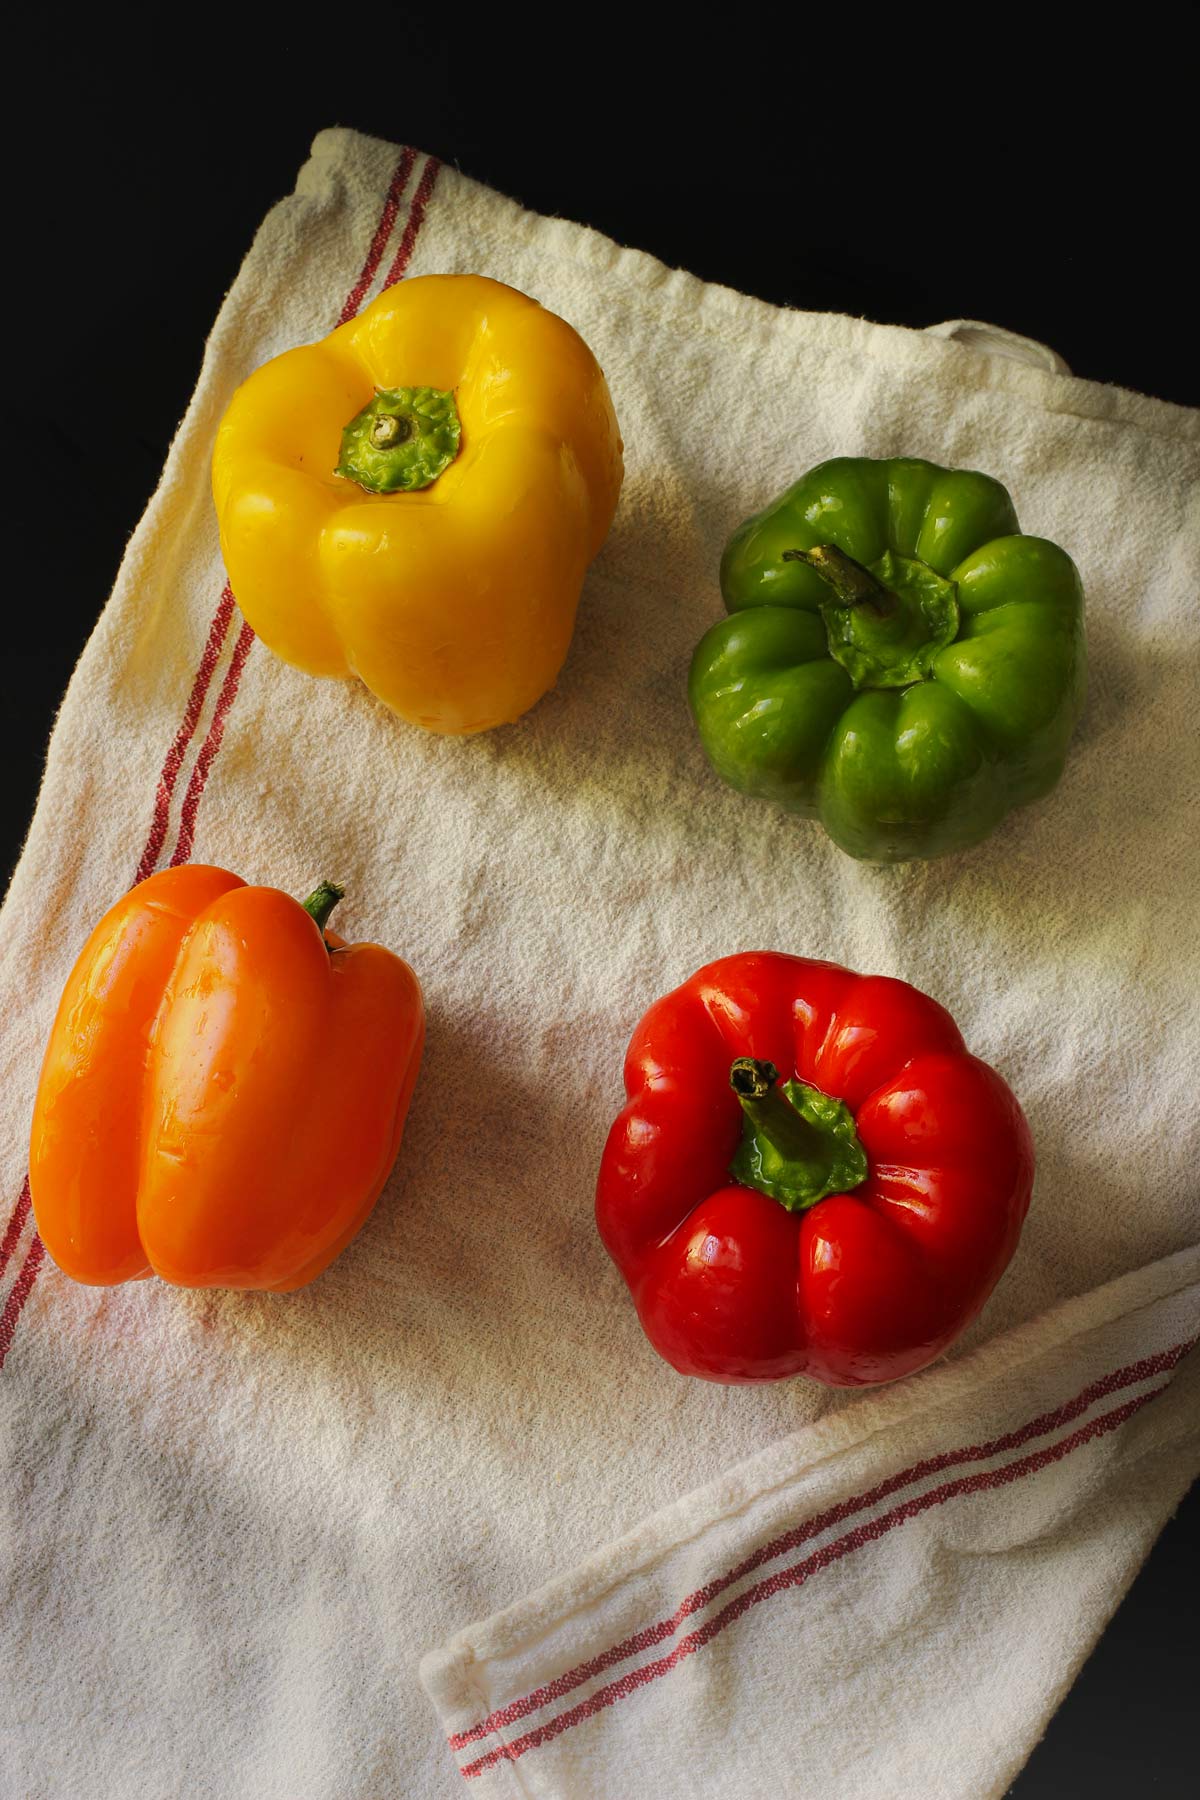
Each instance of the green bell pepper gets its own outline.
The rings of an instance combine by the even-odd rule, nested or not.
[[[1008,491],[990,476],[913,459],[836,458],[821,464],[733,533],[721,562],[721,587],[729,617],[706,632],[690,664],[689,700],[706,752],[717,772],[736,789],[822,822],[835,843],[854,857],[885,862],[934,857],[979,843],[1010,810],[1046,794],[1059,778],[1086,687],[1082,586],[1072,559],[1052,542],[1021,534]]]

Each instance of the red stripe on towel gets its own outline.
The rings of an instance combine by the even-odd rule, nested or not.
[[[440,160],[432,156],[427,159],[411,205],[409,216],[396,255],[383,283],[384,290],[403,278],[411,258],[417,237],[424,221],[425,213],[441,168]]]
[[[232,616],[234,597],[228,583],[222,592],[179,728],[165,758],[157,790],[150,831],[135,876],[135,884],[153,872],[168,829],[171,802],[186,753],[197,726]],[[242,624],[218,699],[216,710],[190,779],[181,810],[180,832],[170,867],[188,860],[194,843],[197,812],[254,637],[248,625]],[[377,225],[358,277],[343,306],[338,323],[345,323],[357,310],[382,260],[416,157],[415,149],[403,147],[387,190]],[[36,1234],[0,1319],[0,1367],[10,1347],[15,1326],[46,1253]],[[428,158],[415,194],[403,237],[387,278],[387,286],[401,277],[407,268],[440,165]],[[4,1237],[5,1261],[10,1257],[29,1209],[27,1177]]]
[[[135,884],[153,871],[166,836],[171,800],[189,742],[195,730],[232,616],[234,597],[227,582],[219,602],[181,724],[165,760],[160,778],[150,834],[135,875]],[[337,323],[346,323],[356,313],[380,263],[397,216],[399,206],[416,159],[416,150],[406,146],[402,151],[392,175],[377,225],[357,280],[347,296]]]
[[[182,806],[178,839],[169,866],[175,867],[189,860],[193,849],[198,808],[214,761],[221,746],[228,714],[236,697],[246,661],[255,638],[251,626],[242,622],[209,728],[194,766]]]
[[[924,1512],[953,1499],[1004,1487],[1061,1460],[1089,1442],[1116,1429],[1165,1389],[1165,1385],[1128,1401],[1076,1431],[1071,1436],[994,1471],[983,1471],[945,1483],[859,1526],[796,1563],[746,1590],[696,1631],[683,1638],[667,1656],[632,1670],[576,1706],[508,1744],[502,1744],[460,1770],[469,1780],[501,1761],[513,1761],[663,1676],[703,1648],[731,1624],[765,1600],[782,1591],[803,1585],[810,1577]]]
[[[416,159],[416,150],[406,146],[402,152],[389,184],[382,213],[358,279],[348,295],[338,318],[338,325],[346,324],[357,312],[377,270],[393,228],[401,199]]]
[[[171,803],[184,757],[199,720],[215,668],[224,644],[234,606],[234,597],[227,582],[220,598],[178,731],[167,753],[159,779],[150,831],[134,877],[134,885],[147,878],[155,867],[168,829]]]
[[[508,1727],[617,1664],[672,1637],[687,1618],[704,1609],[727,1588],[767,1562],[888,1497],[914,1482],[968,1462],[979,1461],[1021,1446],[1073,1420],[1098,1399],[1172,1368],[1198,1341],[1194,1337],[1156,1355],[1138,1360],[1090,1384],[1071,1400],[1000,1437],[919,1461],[869,1490],[813,1516],[756,1550],[726,1573],[686,1596],[673,1614],[632,1635],[525,1696],[496,1711],[470,1729],[447,1738],[451,1748],[457,1752],[497,1730]]]
[[[31,1290],[45,1255],[45,1249],[41,1239],[35,1235],[31,1242],[24,1264],[9,1295],[8,1300],[0,1317],[0,1368],[2,1368],[12,1344],[16,1324]]]
[[[29,1214],[31,1205],[31,1198],[28,1174],[26,1175],[18,1200],[9,1221],[0,1245],[0,1276],[2,1278]]]

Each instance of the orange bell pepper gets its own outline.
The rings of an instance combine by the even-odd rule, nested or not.
[[[375,944],[346,945],[323,926],[341,891],[324,883],[304,906],[277,889],[252,885],[216,867],[184,866],[154,874],[118,901],[92,932],[65,987],[44,1060],[31,1128],[30,1187],[39,1232],[55,1262],[78,1282],[110,1285],[155,1274],[181,1286],[290,1290],[308,1283],[336,1257],[366,1221],[395,1162],[424,1042],[424,1011],[419,980],[404,961]]]

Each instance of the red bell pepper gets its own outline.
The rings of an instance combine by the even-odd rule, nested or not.
[[[951,1016],[907,983],[784,954],[755,952],[713,962],[653,1005],[634,1033],[624,1066],[628,1102],[608,1135],[595,1202],[600,1235],[629,1286],[650,1343],[679,1372],[735,1384],[802,1374],[838,1386],[880,1383],[909,1374],[939,1357],[979,1312],[1015,1251],[1031,1194],[1035,1158],[1028,1126],[1014,1096],[995,1070],[968,1053]]]

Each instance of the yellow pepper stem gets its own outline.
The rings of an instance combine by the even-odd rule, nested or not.
[[[431,485],[457,456],[461,442],[461,424],[453,392],[431,388],[377,389],[373,399],[343,429],[337,475],[352,481],[369,493],[386,494],[417,491]]]

